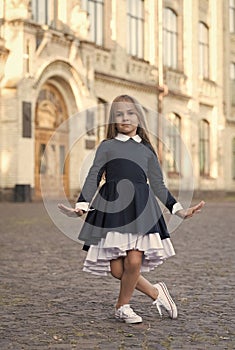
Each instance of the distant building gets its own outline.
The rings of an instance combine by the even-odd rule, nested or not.
[[[53,197],[61,196],[65,190],[67,197],[74,198],[80,189],[85,172],[84,162],[91,162],[91,151],[104,137],[108,111],[107,104],[116,96],[123,93],[135,96],[146,110],[153,142],[159,154],[168,186],[173,190],[191,190],[193,185],[195,191],[235,192],[235,0],[218,1],[200,0],[75,0],[0,0],[0,199],[13,200],[18,188],[30,188],[33,199],[41,198],[41,183],[47,194]]]
[[[223,70],[223,100],[225,124],[222,135],[223,145],[220,150],[218,162],[222,160],[224,170],[223,174],[225,186],[225,190],[234,192],[235,188],[235,0],[223,1],[224,5],[223,14],[223,25],[224,33],[223,46],[222,48],[224,61]]]

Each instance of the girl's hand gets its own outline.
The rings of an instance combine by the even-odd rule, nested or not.
[[[62,204],[58,204],[58,207],[61,212],[66,215],[70,217],[75,217],[82,216],[84,214],[83,210],[79,209],[80,208],[75,209],[75,208],[68,207]]]
[[[187,209],[183,209],[176,212],[176,215],[182,218],[182,219],[186,219],[192,217],[195,213],[199,213],[204,205],[206,204],[204,203],[206,202],[202,201],[200,203],[192,207]]]

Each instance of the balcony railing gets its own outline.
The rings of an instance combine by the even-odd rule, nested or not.
[[[208,80],[207,80],[204,79],[199,81],[199,95],[200,97],[204,97],[212,99],[217,97],[217,86],[215,82]]]
[[[182,94],[186,95],[187,93],[187,78],[185,74],[181,72],[167,69],[165,69],[164,72],[164,79],[169,91],[171,91]]]
[[[107,73],[110,72],[111,66],[111,55],[110,51],[105,50],[100,48],[96,48],[95,51],[95,58],[94,62],[95,66],[94,67],[95,71],[103,73]]]

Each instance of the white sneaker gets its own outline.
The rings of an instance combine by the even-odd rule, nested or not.
[[[162,312],[161,308],[163,307],[167,311],[169,315],[172,319],[176,319],[177,317],[177,308],[173,300],[170,295],[166,286],[165,283],[161,282],[158,283],[153,286],[158,290],[159,294],[157,298],[153,303],[154,306],[155,304],[157,308],[160,315],[161,316],[162,316]]]
[[[115,317],[121,321],[128,323],[141,323],[142,321],[142,317],[141,317],[134,312],[132,308],[131,308],[129,304],[125,304],[118,309],[116,309],[115,313]]]

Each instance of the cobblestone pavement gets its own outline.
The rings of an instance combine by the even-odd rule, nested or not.
[[[143,317],[143,323],[136,325],[126,325],[115,320],[113,316],[114,304],[118,293],[119,283],[110,276],[103,278],[90,275],[82,272],[82,262],[86,253],[81,250],[81,245],[62,234],[51,220],[42,203],[0,203],[0,251],[1,273],[0,296],[0,349],[61,350],[117,349],[186,350],[235,349],[234,330],[235,319],[234,312],[234,268],[235,202],[225,201],[218,203],[211,201],[206,206],[202,213],[184,222],[171,236],[177,255],[152,272],[145,276],[153,282],[164,280],[179,307],[179,319],[171,320],[165,315],[161,319],[150,299],[138,292],[134,294],[132,301],[133,308]]]

